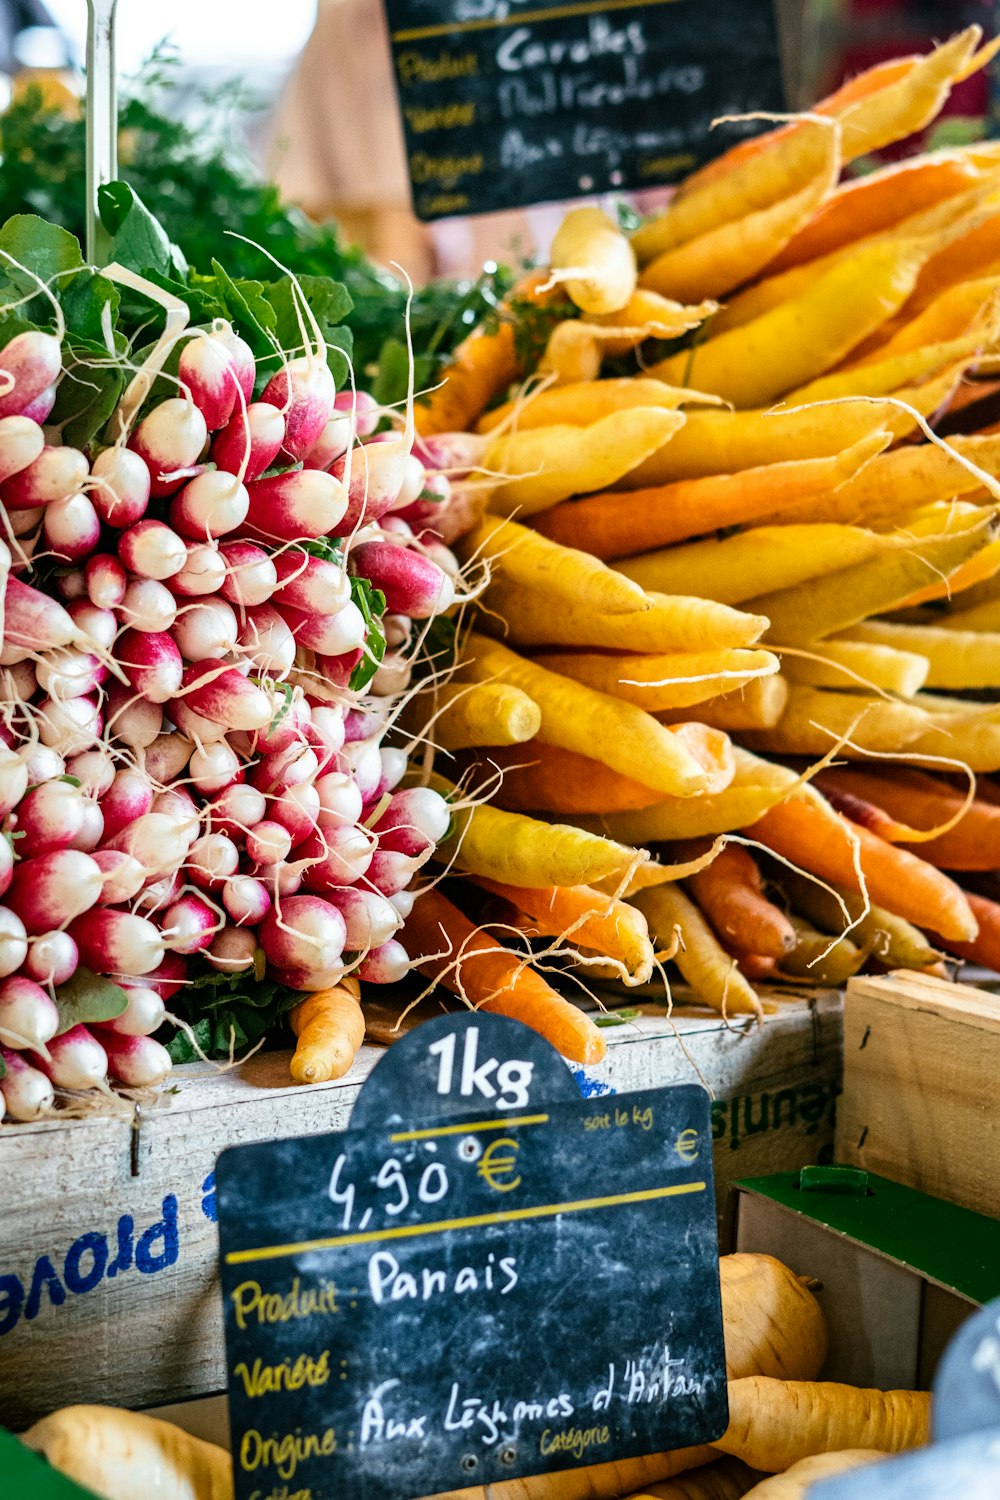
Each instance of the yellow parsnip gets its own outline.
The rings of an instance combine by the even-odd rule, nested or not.
[[[786,1469],[803,1458],[822,1453],[862,1448],[895,1453],[927,1443],[929,1434],[930,1398],[927,1392],[866,1390],[834,1383],[786,1382],[759,1375],[729,1383],[730,1426],[715,1446],[768,1473]]]

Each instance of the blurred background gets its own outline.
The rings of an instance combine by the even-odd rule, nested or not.
[[[140,162],[136,140],[150,146],[150,119],[160,119],[161,147],[170,150],[168,124],[184,134],[189,158],[216,155],[238,173],[273,180],[284,198],[318,220],[336,219],[341,240],[363,247],[377,262],[400,261],[417,283],[436,275],[474,275],[485,259],[543,254],[559,216],[558,207],[544,205],[519,212],[421,225],[412,214],[382,0],[204,0],[172,0],[169,9],[140,0],[118,0],[118,50],[124,97],[138,99],[146,115],[123,116],[133,135],[133,165],[150,176],[156,163]],[[998,0],[776,0],[789,104],[799,108],[828,92],[846,77],[884,58],[916,50],[974,20],[990,34],[1000,26]],[[80,88],[88,9],[82,0],[0,0],[0,109],[31,96],[73,117]],[[19,204],[51,212],[58,168],[24,148],[24,116],[0,131],[0,206],[6,214]],[[943,144],[1000,131],[1000,74],[979,74],[955,90],[945,120],[936,126],[935,143]],[[163,194],[183,204],[183,182],[162,182]],[[129,141],[123,140],[124,175],[129,176]],[[34,200],[28,165],[38,166]]]

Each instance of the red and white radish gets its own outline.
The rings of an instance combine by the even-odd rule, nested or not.
[[[126,448],[112,447],[101,451],[93,462],[88,494],[101,520],[110,526],[120,529],[133,525],[144,516],[149,503],[151,485],[149,468],[140,454]]]
[[[41,739],[45,745],[55,749],[63,756],[70,756],[90,748],[100,739],[103,723],[103,716],[96,698],[82,695],[63,700],[47,697],[35,705],[34,712]]]
[[[218,911],[204,899],[192,893],[181,897],[162,912],[161,929],[164,944],[172,951],[187,955],[201,952],[210,945],[213,937],[222,925],[222,920]]]
[[[84,571],[87,597],[94,606],[103,610],[113,610],[123,602],[128,584],[128,576],[122,562],[116,557],[106,554],[96,554],[88,559]]]
[[[172,499],[169,516],[171,525],[184,537],[193,541],[201,541],[222,536],[239,528],[246,518],[250,505],[248,490],[236,477],[223,470],[209,470],[193,479]]]
[[[17,1050],[32,1050],[44,1053],[47,1044],[55,1037],[60,1025],[59,1011],[47,991],[31,979],[21,976],[11,976],[0,982],[0,1043]]]
[[[185,565],[170,579],[171,590],[185,597],[199,597],[219,592],[227,571],[225,559],[213,543],[188,543]]]
[[[264,549],[253,543],[238,541],[221,543],[219,549],[226,566],[226,575],[219,588],[223,598],[236,605],[250,607],[262,604],[270,598],[277,584],[277,572],[274,562]]]
[[[257,950],[257,942],[253,933],[246,929],[226,926],[215,937],[204,955],[210,965],[218,971],[228,973],[238,973],[253,967]]]
[[[62,849],[21,861],[16,865],[6,900],[29,934],[38,935],[67,925],[94,906],[101,894],[103,876],[100,868],[87,853],[71,849]]]
[[[44,506],[77,493],[85,487],[90,467],[86,456],[76,448],[59,446],[45,446],[34,461],[5,480],[0,491],[0,498],[8,509],[16,510]]]
[[[271,378],[263,391],[261,399],[282,411],[285,418],[284,450],[293,459],[302,459],[318,440],[332,412],[336,389],[332,374],[325,361],[313,353],[293,360]]]
[[[372,541],[356,546],[352,553],[352,566],[358,575],[366,578],[385,595],[387,610],[396,613],[403,613],[415,619],[424,619],[447,610],[455,600],[454,580],[435,563],[416,552],[396,545],[388,541]]]
[[[231,920],[238,926],[256,927],[264,919],[271,907],[271,898],[266,887],[260,880],[248,875],[234,875],[225,883],[221,895],[222,903]]]
[[[82,962],[96,972],[138,976],[149,974],[161,963],[166,947],[157,926],[144,917],[119,909],[108,907],[92,909],[71,923],[70,932],[79,947]]]
[[[107,1079],[108,1059],[105,1050],[85,1025],[76,1025],[54,1039],[49,1046],[47,1058],[40,1059],[40,1067],[57,1087],[70,1090],[87,1090],[101,1085]]]
[[[155,406],[136,428],[128,445],[143,458],[150,472],[152,496],[157,497],[169,495],[183,483],[200,457],[207,441],[208,431],[205,419],[194,403],[179,397],[167,399]]]
[[[241,633],[236,614],[227,602],[218,598],[206,598],[183,608],[173,627],[173,638],[183,656],[190,662],[224,658],[233,650]]]
[[[379,984],[388,984],[399,983],[409,971],[411,966],[408,953],[401,943],[393,938],[369,952],[362,960],[357,971],[360,978],[368,982]]]
[[[94,1028],[94,1034],[106,1052],[108,1076],[128,1087],[151,1087],[163,1082],[171,1071],[172,1063],[168,1050],[148,1035],[122,1034],[115,1029],[103,1026]]]
[[[41,985],[54,986],[68,982],[74,976],[79,964],[79,954],[76,944],[67,932],[56,930],[31,939],[22,968],[23,975]]]
[[[270,467],[280,452],[285,434],[285,421],[283,415],[271,403],[261,402],[248,405],[245,413],[239,408],[214,439],[210,456],[219,469],[240,477],[246,482],[256,479]]]
[[[342,955],[346,938],[346,928],[343,917],[335,906],[315,895],[294,895],[285,899],[269,913],[258,929],[261,943],[268,960],[280,969],[297,968],[320,970],[335,967]]]
[[[334,532],[347,509],[347,495],[343,485],[333,475],[320,470],[297,470],[253,481],[248,487],[250,498],[247,527],[250,533],[267,541],[284,542],[320,538]]]
[[[0,1046],[0,1055],[7,1070],[2,1081],[2,1095],[7,1116],[16,1121],[29,1122],[43,1117],[51,1112],[54,1104],[54,1092],[50,1079],[36,1067],[28,1063],[19,1052]]]
[[[141,577],[163,581],[176,575],[187,565],[188,549],[182,538],[163,522],[146,517],[122,533],[118,545],[120,559],[129,571]]]
[[[170,632],[177,616],[178,604],[174,595],[163,583],[148,577],[136,579],[129,583],[117,608],[118,617],[124,626],[144,632]]]
[[[128,998],[126,1009],[119,1015],[101,1024],[100,1033],[107,1031],[122,1036],[149,1036],[159,1029],[165,1018],[166,1008],[163,997],[148,984],[138,985],[123,983],[122,987]]]
[[[74,562],[90,556],[99,545],[101,533],[101,519],[87,494],[80,492],[56,501],[45,507],[42,524],[44,546],[61,562]]]
[[[134,690],[144,698],[155,704],[164,704],[177,693],[182,684],[184,665],[182,656],[170,634],[159,631],[125,630],[117,645],[117,656]]]

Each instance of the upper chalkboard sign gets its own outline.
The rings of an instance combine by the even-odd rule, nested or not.
[[[346,1132],[228,1149],[218,1160],[217,1184],[236,1500],[290,1493],[321,1500],[399,1500],[709,1441],[725,1430],[727,1406],[707,1093],[695,1085],[583,1101],[566,1066],[540,1037],[515,1021],[475,1014],[435,1018],[401,1038],[372,1072]]]
[[[542,0],[386,0],[415,212],[423,221],[615,191],[636,191],[677,180],[741,133],[767,128],[761,123],[711,130],[718,117],[784,109],[777,30],[772,0],[587,0],[549,5]]]

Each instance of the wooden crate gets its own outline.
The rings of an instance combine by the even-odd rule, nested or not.
[[[226,1145],[343,1129],[360,1085],[382,1052],[366,1043],[348,1077],[327,1085],[296,1089],[288,1083],[288,1054],[272,1052],[222,1075],[194,1065],[176,1070],[177,1090],[161,1105],[134,1119],[124,1116],[0,1127],[0,1423],[15,1429],[66,1402],[95,1400],[139,1406],[165,1403],[220,1390],[224,1383],[221,1306],[217,1290],[213,1174],[216,1157]],[[653,1007],[637,1021],[608,1029],[608,1056],[598,1068],[575,1070],[582,1093],[598,1095],[701,1079],[713,1093],[716,1174],[721,1196],[733,1178],[812,1163],[832,1147],[834,1106],[841,1070],[841,1005],[835,992],[786,997],[761,1027],[746,1020],[728,1024],[706,1010],[678,1009],[670,1019]]]
[[[1000,998],[983,989],[901,971],[879,977],[858,977],[849,983],[845,1003],[845,1066],[843,1098],[838,1106],[836,1153],[838,1161],[856,1164],[899,1182],[998,1219],[1000,1213]]]

